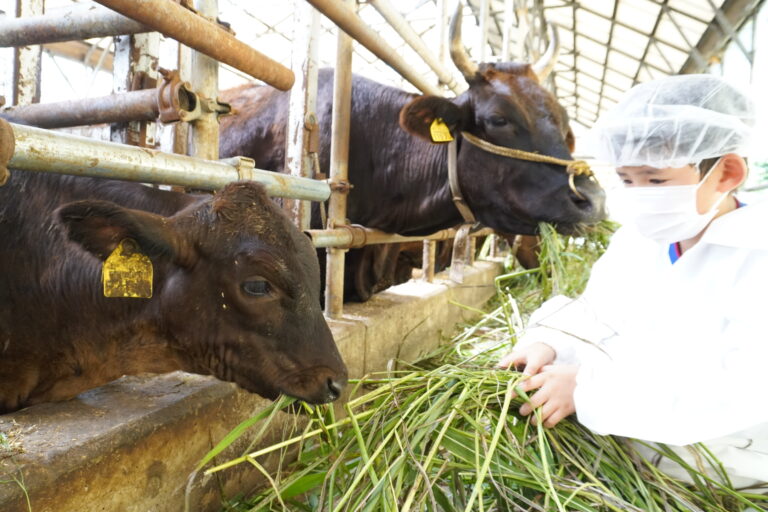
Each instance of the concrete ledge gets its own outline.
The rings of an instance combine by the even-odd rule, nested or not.
[[[181,511],[187,477],[204,454],[239,422],[257,413],[269,402],[211,378],[179,373],[149,377],[126,377],[65,402],[34,406],[12,414],[0,416],[0,431],[8,437],[7,446],[0,445],[0,509],[4,512],[28,511],[27,492],[34,512],[101,511],[151,512]],[[502,270],[499,262],[480,262],[468,269],[464,285],[453,284],[441,273],[433,284],[414,281],[385,290],[366,303],[346,305],[344,318],[329,323],[353,378],[385,369],[389,361],[398,359],[410,361],[430,351],[454,332],[457,323],[473,315],[450,301],[480,308],[493,294],[493,279]],[[220,510],[222,493],[229,496],[252,489],[261,479],[256,471],[244,465],[221,473],[219,477],[196,483],[192,495],[193,510]],[[222,461],[240,454],[249,440],[245,439],[222,456]],[[272,432],[263,443],[279,437],[279,432]]]

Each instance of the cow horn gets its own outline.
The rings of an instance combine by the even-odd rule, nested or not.
[[[557,61],[560,51],[560,43],[558,31],[554,24],[547,22],[547,28],[549,43],[546,50],[536,62],[532,65],[532,69],[538,77],[540,82],[544,81],[553,69]]]
[[[471,60],[465,49],[461,40],[462,14],[463,4],[460,0],[450,22],[449,34],[450,48],[450,54],[453,61],[457,68],[468,82],[474,79],[478,69],[478,65]]]

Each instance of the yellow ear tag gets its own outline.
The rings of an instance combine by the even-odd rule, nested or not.
[[[433,142],[449,142],[454,140],[447,126],[441,118],[435,118],[430,126],[430,134]]]
[[[150,258],[141,252],[137,243],[131,239],[123,239],[103,264],[102,275],[104,297],[152,298],[153,268]]]

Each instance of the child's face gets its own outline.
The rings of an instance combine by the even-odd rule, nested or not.
[[[673,186],[697,184],[699,181],[699,173],[697,168],[691,164],[686,166],[677,168],[655,168],[646,166],[634,167],[620,167],[615,170],[626,187],[644,186]]]
[[[646,166],[632,167],[620,167],[615,170],[626,187],[650,187],[696,185],[700,184],[700,175],[698,169],[695,165],[688,165],[677,168],[655,168]],[[707,212],[723,192],[717,190],[721,169],[719,163],[710,171],[709,175],[700,185],[697,191],[697,209],[700,214]]]

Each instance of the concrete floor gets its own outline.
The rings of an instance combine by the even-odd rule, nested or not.
[[[0,509],[4,512],[28,511],[26,492],[34,512],[102,511],[139,512],[182,511],[187,477],[200,459],[232,428],[267,405],[268,401],[211,378],[179,372],[152,377],[126,377],[65,402],[34,406],[12,414],[0,416],[0,430],[8,439],[0,445]],[[395,360],[412,361],[435,348],[455,331],[457,323],[472,315],[452,302],[480,308],[493,294],[493,278],[502,271],[499,262],[479,262],[466,271],[465,282],[460,285],[449,281],[441,273],[433,283],[412,281],[380,293],[367,303],[346,305],[344,318],[329,323],[353,378],[391,367]],[[250,491],[261,480],[257,471],[246,464],[205,479],[195,479],[191,494],[191,510],[219,511],[222,497]],[[239,443],[216,459],[222,462],[240,454],[250,441],[246,435]],[[278,428],[259,443],[270,444],[281,436]]]

